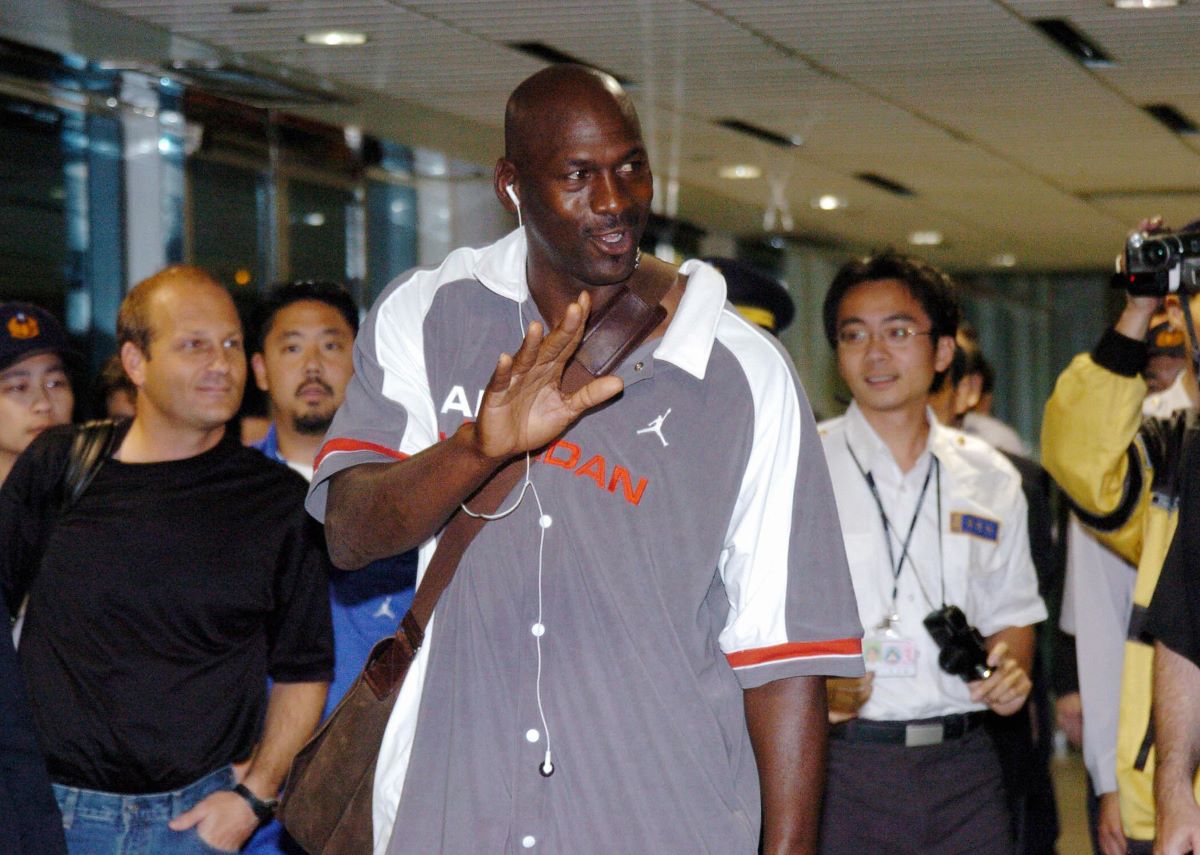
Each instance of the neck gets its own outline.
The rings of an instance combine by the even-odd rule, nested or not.
[[[7,478],[12,469],[17,456],[7,452],[0,452],[0,484],[2,484]]]
[[[125,438],[117,452],[116,459],[128,463],[151,463],[181,460],[196,456],[214,448],[225,434],[225,424],[209,429],[186,428],[165,424],[161,419],[139,411],[135,417]]]
[[[593,287],[564,283],[554,275],[540,276],[535,272],[532,261],[527,262],[527,279],[531,296],[547,325],[547,332],[561,322],[568,306],[577,299],[580,291],[587,290],[591,298],[590,316],[594,317],[619,293],[624,285],[632,286],[643,277],[668,277],[677,283],[668,290],[661,303],[669,314],[662,324],[646,338],[653,339],[661,336],[672,318],[681,298],[685,285],[678,277],[678,268],[647,253],[642,255],[640,265],[627,280],[609,285]]]
[[[919,407],[910,407],[901,409],[882,411],[860,408],[864,418],[888,448],[902,472],[909,472],[916,464],[927,444],[930,429],[924,404]]]
[[[962,417],[955,413],[955,397],[951,387],[934,394],[930,395],[928,403],[934,414],[940,424],[956,428],[961,425]]]
[[[294,425],[286,418],[277,417],[274,422],[279,453],[290,462],[306,466],[312,466],[323,440],[323,434],[304,434],[296,431]]]
[[[556,280],[548,283],[546,277],[537,276],[532,270],[528,273],[529,291],[531,296],[545,322],[547,334],[561,323],[570,304],[578,300],[580,293],[586,289],[591,299],[590,315],[594,315],[603,309],[620,290],[624,282],[595,287],[566,285]]]

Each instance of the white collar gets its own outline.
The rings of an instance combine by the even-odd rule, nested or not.
[[[471,271],[473,276],[491,291],[519,303],[524,301],[529,295],[526,277],[527,246],[523,226],[519,228],[492,244],[480,250]]]
[[[852,400],[845,414],[846,436],[852,450],[862,465],[870,472],[881,457],[891,462],[891,466],[897,466],[890,449],[866,419],[856,401]],[[927,452],[932,452],[942,458],[940,451],[948,440],[943,436],[944,428],[937,420],[931,408],[927,406],[924,411],[929,430],[925,447],[922,451],[922,456]]]
[[[655,359],[669,362],[700,379],[704,378],[726,299],[726,284],[722,275],[714,268],[697,260],[687,260],[680,266],[680,273],[688,277],[688,283],[672,321],[653,355]],[[493,293],[522,303],[529,295],[526,273],[527,244],[523,227],[519,228],[480,251],[472,268],[472,275]]]

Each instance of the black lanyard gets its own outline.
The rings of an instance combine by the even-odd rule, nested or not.
[[[898,592],[898,582],[906,559],[912,564],[909,550],[920,515],[930,482],[936,469],[937,473],[936,486],[937,521],[936,526],[938,535],[939,561],[940,566],[942,552],[940,470],[940,460],[934,453],[930,453],[931,459],[906,536],[903,541],[899,560],[897,563],[892,545],[892,526],[884,508],[872,473],[863,468],[847,439],[846,446],[858,470],[864,479],[876,504],[883,526],[890,567],[893,577],[893,584],[891,598],[892,614],[895,614]],[[944,576],[941,580],[942,588],[942,598],[944,601]],[[930,607],[937,607],[931,600]],[[921,580],[916,576],[919,585]]]

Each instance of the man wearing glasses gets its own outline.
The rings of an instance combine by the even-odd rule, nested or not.
[[[845,264],[833,280],[824,304],[824,327],[853,400],[845,415],[820,426],[863,626],[866,677],[828,680],[831,721],[829,771],[821,834],[821,852],[1012,853],[1012,843],[999,763],[982,723],[986,710],[1009,716],[1022,707],[1029,692],[1034,623],[1046,618],[1029,552],[1025,504],[1017,471],[997,452],[982,441],[939,425],[927,405],[930,387],[952,361],[960,310],[949,278],[921,260],[889,252]],[[948,644],[974,665],[950,673],[939,665],[940,646],[930,634],[948,623],[982,634],[960,633]]]

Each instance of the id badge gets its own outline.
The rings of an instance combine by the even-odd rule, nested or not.
[[[892,678],[917,676],[917,646],[913,640],[901,637],[893,632],[865,638],[863,644],[864,659],[867,670],[874,672],[876,678]]]

